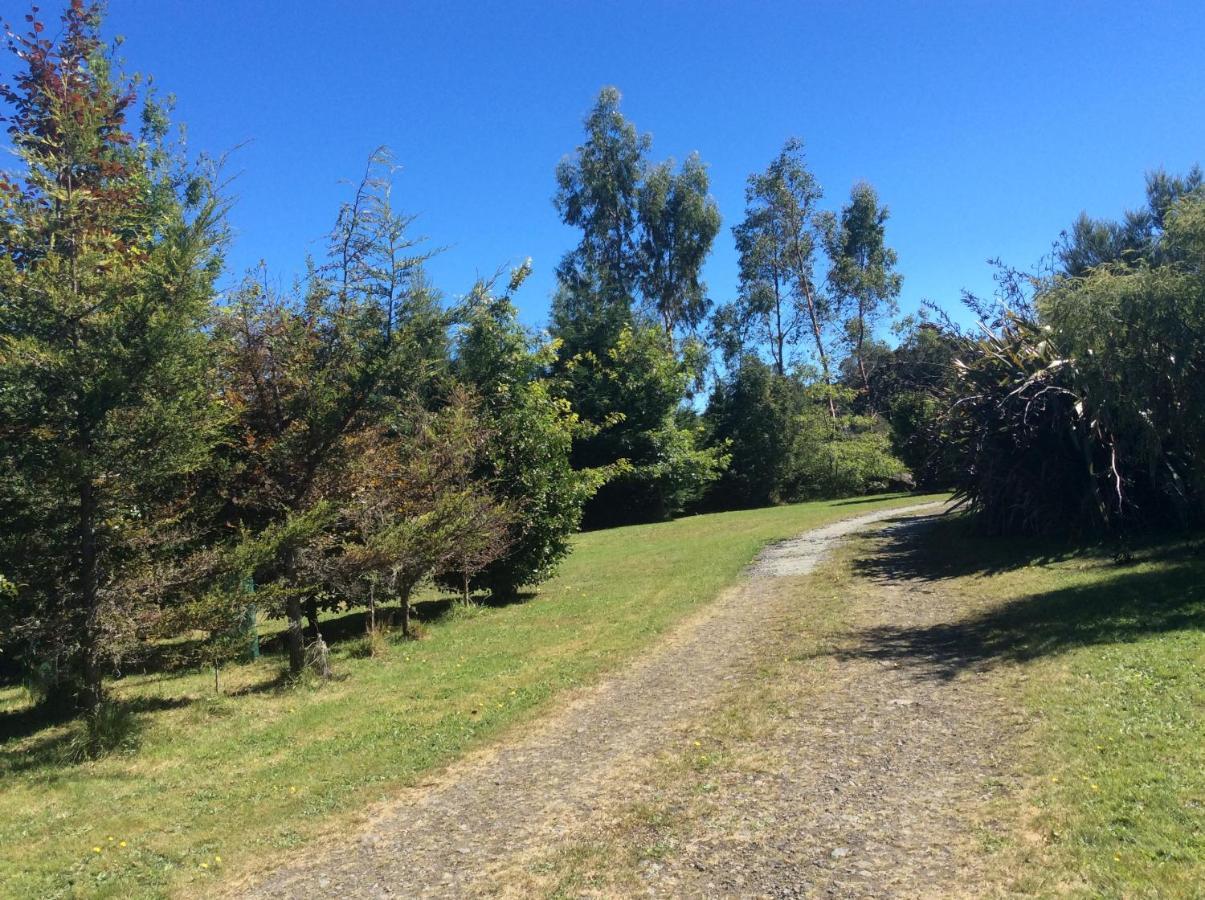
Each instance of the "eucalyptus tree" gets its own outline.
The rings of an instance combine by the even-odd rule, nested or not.
[[[874,188],[863,181],[852,188],[849,203],[842,208],[839,216],[829,215],[824,220],[825,247],[830,261],[828,283],[837,307],[847,309],[850,315],[845,324],[846,341],[857,367],[863,390],[869,395],[872,386],[866,365],[868,339],[872,340],[875,326],[885,317],[894,316],[898,311],[898,299],[903,277],[895,271],[897,253],[885,245],[885,224],[889,216],[888,209],[880,204]]]
[[[838,306],[823,291],[816,270],[822,239],[821,188],[806,163],[801,140],[791,138],[764,172],[751,175],[747,181],[745,218],[733,230],[739,255],[740,287],[739,298],[719,314],[728,331],[739,332],[745,340],[768,349],[774,369],[782,376],[790,369],[797,349],[806,342],[827,386],[832,380],[828,345],[832,328],[840,319]],[[830,401],[830,412],[836,416],[835,405]]]
[[[575,468],[610,474],[587,508],[587,522],[602,523],[671,515],[717,473],[722,454],[696,447],[697,428],[683,426],[676,416],[701,368],[695,342],[675,347],[674,330],[692,328],[703,319],[708,304],[699,272],[719,226],[718,214],[709,196],[705,165],[694,156],[676,174],[672,162],[650,167],[647,157],[652,143],[621,114],[619,92],[605,87],[585,121],[586,140],[558,166],[555,204],[565,224],[581,229],[579,242],[558,267],[558,290],[553,303],[553,334],[561,348],[553,368],[557,389],[583,422],[572,447]]]
[[[581,231],[578,245],[566,254],[557,269],[559,290],[554,300],[554,326],[571,351],[613,338],[632,319],[632,302],[639,290],[640,272],[639,231],[639,200],[652,138],[639,132],[620,110],[620,92],[612,87],[603,88],[585,121],[586,138],[573,155],[565,158],[557,165],[554,204],[564,223]]]
[[[704,321],[710,304],[700,272],[721,225],[718,207],[709,194],[707,167],[696,153],[689,156],[676,174],[671,159],[650,169],[639,191],[640,251],[640,287],[646,308],[659,319],[670,340],[680,328],[693,332]]]

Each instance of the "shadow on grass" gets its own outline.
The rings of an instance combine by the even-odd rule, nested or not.
[[[35,739],[24,744],[19,752],[0,753],[0,774],[15,774],[40,769],[51,770],[85,761],[89,756],[79,750],[89,725],[83,717],[50,716],[38,706],[0,718],[0,745],[11,739],[21,739],[37,734]],[[112,719],[120,723],[114,733],[106,736],[120,746],[112,749],[131,750],[135,748],[148,717],[153,713],[188,706],[193,701],[185,697],[137,697],[109,702],[119,713]]]
[[[957,621],[917,627],[882,626],[861,630],[856,647],[837,651],[838,658],[867,658],[907,665],[923,678],[948,680],[965,670],[982,670],[1004,662],[1023,662],[1085,646],[1130,642],[1154,634],[1205,628],[1205,558],[1201,546],[1185,540],[1150,539],[1134,552],[1137,562],[1154,564],[1140,569],[1114,567],[1100,561],[1101,549],[1045,548],[1035,542],[977,538],[966,534],[964,524],[954,521],[913,520],[889,532],[885,548],[854,565],[855,569],[877,578],[932,581],[968,575],[991,575],[1024,567],[1081,556],[1092,557],[1101,574],[1094,583],[1057,589],[1017,598],[987,612]]]
[[[883,494],[862,498],[853,498],[831,502],[831,506],[837,506],[858,505],[872,503],[880,503],[888,499],[901,499],[909,496],[907,492],[897,492],[893,493]]]
[[[1001,538],[976,534],[969,515],[961,512],[943,512],[924,516],[900,516],[884,520],[891,536],[891,542],[879,552],[855,563],[855,570],[864,577],[893,579],[904,578],[932,581],[969,576],[991,576],[1031,566],[1049,565],[1076,559],[1095,560],[1124,557],[1135,562],[1190,557],[1195,553],[1205,560],[1205,536],[1197,535],[1193,538],[1182,533],[1157,533],[1125,540],[1060,540],[1047,537]]]
[[[367,632],[368,618],[367,610],[358,609],[321,619],[320,628],[324,641],[333,647],[363,638]],[[411,605],[412,620],[422,624],[434,624],[450,616],[462,603],[460,597],[443,596],[415,601]],[[472,606],[494,609],[527,602],[537,596],[536,591],[522,591],[508,597],[495,597],[491,595],[475,595],[472,599]],[[261,652],[268,654],[283,654],[285,650],[285,629],[281,627],[273,631],[262,633],[260,641]],[[399,626],[401,619],[400,605],[382,605],[376,608],[376,622],[391,628]],[[310,640],[308,627],[306,641]]]
[[[38,704],[0,712],[0,773],[26,771],[60,761],[82,720],[76,713]],[[206,671],[208,667],[189,657],[191,642],[176,642],[165,648],[153,648],[134,665],[127,667],[127,674],[146,676],[161,675],[169,678]],[[322,620],[321,627],[323,638],[332,646],[361,639],[366,633],[367,612],[358,610]],[[209,698],[180,695],[172,697],[137,696],[120,702],[136,716],[190,705]],[[239,697],[287,690],[296,682],[281,661],[281,667],[257,682],[224,692],[222,696]],[[460,599],[444,597],[419,601],[411,606],[415,622],[433,624],[452,614],[460,604]],[[529,601],[537,594],[527,590],[508,597],[477,596],[473,600],[475,607],[498,608]],[[260,648],[265,656],[284,656],[284,631],[276,630],[261,637]],[[33,737],[42,732],[47,733],[22,746],[20,759],[4,759],[4,744]],[[400,606],[382,606],[377,609],[377,621],[388,624],[400,619]]]

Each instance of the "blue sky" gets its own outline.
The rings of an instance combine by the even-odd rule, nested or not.
[[[465,291],[475,277],[532,256],[536,271],[518,300],[526,322],[544,323],[556,262],[575,239],[551,207],[554,166],[581,138],[581,120],[601,85],[619,86],[629,118],[654,137],[654,158],[701,152],[725,223],[705,273],[714,299],[728,300],[736,289],[736,259],[729,228],[741,218],[746,175],[765,166],[789,135],[801,136],[830,206],[838,206],[855,180],[870,180],[893,211],[887,238],[899,253],[905,311],[926,297],[954,307],[961,289],[990,290],[989,256],[1024,265],[1034,262],[1080,210],[1109,217],[1141,201],[1143,172],[1158,165],[1181,171],[1205,156],[1205,10],[1200,3],[907,2],[386,2],[110,0],[107,33],[125,35],[129,67],[154,74],[160,89],[178,94],[177,118],[187,122],[191,147],[216,152],[237,146],[232,275],[262,259],[286,282],[313,250],[372,148],[388,144],[403,167],[396,189],[401,206],[419,216],[417,229],[448,249],[432,265],[433,278],[450,295]]]

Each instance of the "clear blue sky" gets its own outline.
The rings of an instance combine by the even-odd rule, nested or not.
[[[519,299],[525,321],[544,323],[556,263],[576,236],[560,224],[551,203],[554,165],[581,140],[581,119],[604,84],[620,87],[627,116],[654,137],[654,158],[681,157],[696,149],[707,163],[725,225],[705,273],[713,298],[723,301],[735,292],[736,268],[730,226],[741,218],[745,176],[764,167],[790,134],[802,137],[831,206],[839,203],[855,180],[870,180],[893,211],[887,239],[899,252],[905,310],[927,297],[953,307],[961,289],[990,290],[989,256],[1030,265],[1080,210],[1109,217],[1141,201],[1143,172],[1159,165],[1178,171],[1205,159],[1205,11],[1200,0],[1180,3],[930,2],[410,2],[111,0],[107,33],[125,35],[129,67],[153,73],[161,88],[178,94],[178,117],[188,123],[191,147],[216,152],[250,141],[237,155],[234,273],[262,259],[286,282],[324,232],[371,149],[388,144],[403,167],[396,194],[434,243],[450,247],[431,267],[437,284],[450,294],[463,292],[478,275],[532,256],[536,272]]]

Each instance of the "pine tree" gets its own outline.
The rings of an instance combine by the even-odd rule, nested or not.
[[[21,65],[13,84],[0,87],[9,133],[21,169],[0,176],[0,519],[0,568],[16,590],[11,606],[28,662],[40,668],[52,696],[92,711],[102,702],[105,667],[129,647],[154,610],[156,599],[138,589],[147,566],[181,537],[180,520],[189,478],[207,459],[219,419],[208,376],[204,322],[209,315],[223,234],[223,209],[202,169],[189,166],[171,142],[166,112],[138,82],[115,73],[111,52],[101,43],[99,7],[72,0],[55,40],[33,13],[26,36],[9,35],[9,48]],[[127,123],[134,115],[142,116],[137,135]]]

